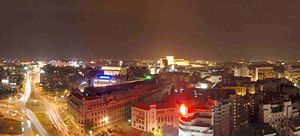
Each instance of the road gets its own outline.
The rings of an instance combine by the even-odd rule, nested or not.
[[[48,96],[43,94],[39,87],[37,87],[35,83],[38,82],[39,78],[39,73],[34,73],[32,78],[33,78],[32,90],[36,91],[35,92],[35,97],[38,98],[39,98],[40,102],[44,104],[42,105],[45,105],[46,112],[49,118],[49,119],[55,128],[63,134],[63,135],[68,136],[69,136],[69,131],[68,127],[65,123],[64,121],[59,114],[58,107],[59,109],[59,106],[55,104],[51,101],[48,98]]]
[[[21,98],[17,100],[16,104],[20,107],[21,111],[31,120],[27,122],[29,128],[31,125],[29,124],[33,124],[34,127],[38,134],[42,136],[48,136],[48,134],[47,132],[41,124],[35,115],[31,110],[26,107],[26,103],[30,97],[32,91],[31,86],[31,78],[29,74],[26,80],[25,89],[24,93]],[[25,129],[25,133],[27,132]],[[27,135],[26,133],[25,135]]]
[[[48,97],[42,96],[38,93],[37,94],[38,96],[42,102],[45,106],[47,111],[46,111],[48,114],[48,116],[52,123],[55,128],[64,134],[64,135],[69,136],[69,131],[68,127],[63,120],[59,114],[58,107],[59,106],[57,106],[46,98]]]

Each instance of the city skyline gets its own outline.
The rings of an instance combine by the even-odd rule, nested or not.
[[[0,79],[0,135],[38,136],[300,136],[300,52],[300,38],[300,16],[300,0],[133,0],[2,0],[0,6]]]
[[[148,59],[154,59],[171,54],[180,58],[195,59],[220,60],[246,59],[257,60],[279,59],[286,60],[298,60],[300,56],[297,51],[300,49],[298,36],[300,27],[296,24],[300,21],[297,6],[300,2],[295,0],[287,2],[278,0],[270,1],[264,0],[246,1],[228,0],[178,1],[180,0],[152,1],[133,0],[127,1],[98,1],[94,0],[81,2],[77,1],[68,2],[66,1],[52,1],[48,0],[40,1],[26,1],[6,0],[0,7],[1,11],[0,15],[4,18],[0,23],[0,48],[1,52],[0,57],[13,58],[68,58],[72,57],[81,58],[101,58],[124,59],[135,59],[139,58]]]

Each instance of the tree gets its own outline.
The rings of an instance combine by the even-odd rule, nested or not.
[[[89,121],[87,121],[84,127],[86,133],[90,133],[88,132],[91,131],[93,126],[93,123]]]
[[[157,130],[153,131],[153,135],[156,136],[163,136],[163,131],[159,129],[160,130]]]

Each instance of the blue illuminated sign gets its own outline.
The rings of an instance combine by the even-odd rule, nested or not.
[[[100,80],[111,80],[111,77],[109,76],[103,75],[99,75],[96,77]]]
[[[108,76],[99,76],[99,79],[110,79],[110,77]]]

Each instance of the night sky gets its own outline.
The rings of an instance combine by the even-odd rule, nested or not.
[[[46,58],[66,58],[70,57],[87,58],[112,58],[131,59],[138,58],[149,59],[160,58],[167,55],[175,55],[179,58],[219,60],[246,59],[300,59],[300,0],[1,0],[0,9],[0,57],[21,58],[33,58],[37,57]]]

